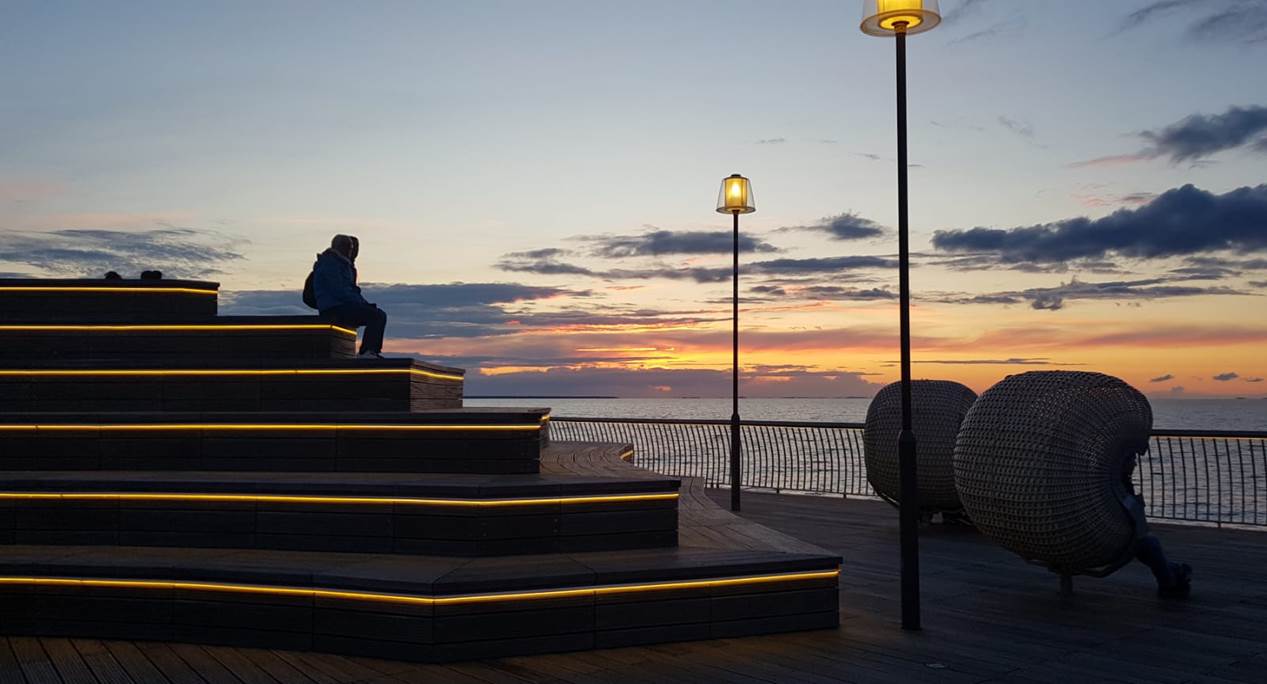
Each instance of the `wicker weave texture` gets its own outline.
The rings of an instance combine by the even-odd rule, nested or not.
[[[966,511],[981,532],[1019,555],[1062,574],[1105,574],[1129,560],[1137,534],[1130,515],[1122,503],[1122,476],[1128,458],[1146,450],[1152,426],[1151,406],[1140,392],[1119,379],[1095,372],[1041,371],[1010,376],[982,394],[967,415],[957,438],[954,459],[955,483]]]
[[[932,380],[912,381],[912,426],[916,439],[918,488],[920,509],[931,512],[960,510],[962,506],[955,488],[953,465],[953,454],[956,437],[963,419],[977,397],[971,389],[954,381]],[[864,457],[868,480],[877,493],[893,502],[900,502],[900,483],[898,463],[898,438],[901,427],[901,383],[893,383],[882,389],[869,405],[864,430]]]

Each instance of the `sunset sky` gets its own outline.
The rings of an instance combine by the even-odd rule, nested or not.
[[[858,32],[861,2],[467,0],[447,2],[62,2],[7,0],[0,8],[0,268],[8,276],[76,276],[147,269],[222,282],[222,312],[306,313],[296,293],[314,258],[337,231],[359,235],[364,290],[390,314],[388,350],[469,368],[468,394],[716,396],[728,393],[730,219],[713,211],[720,178],[737,171],[753,179],[758,212],[743,218],[743,392],[749,396],[867,396],[897,377],[893,44]],[[980,392],[1011,372],[1075,367],[1115,374],[1154,396],[1263,396],[1267,386],[1267,0],[943,0],[944,26],[909,40],[915,376],[961,380]]]

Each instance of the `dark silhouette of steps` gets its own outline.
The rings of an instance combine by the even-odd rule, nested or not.
[[[478,556],[566,552],[674,546],[677,540],[677,479],[628,480],[606,477],[439,475],[201,472],[25,472],[0,472],[0,543],[37,545],[103,545],[201,547]]]
[[[144,358],[130,361],[81,359],[39,362],[0,359],[0,412],[95,412],[142,411],[154,412],[259,411],[351,411],[402,412],[457,408],[462,406],[463,370],[404,358],[370,359],[197,359],[160,359]]]
[[[626,453],[626,449],[580,445],[573,455],[551,446],[551,473],[540,474],[542,450],[550,443],[548,408],[461,409],[461,371],[409,360],[352,360],[356,334],[315,317],[216,316],[218,284],[177,281],[0,281],[0,360],[0,477],[0,633],[168,640],[306,649],[414,660],[453,660],[837,626],[838,557],[792,546],[732,517],[710,515],[691,494],[688,536],[713,548],[679,548],[679,481],[599,462],[597,452]]]

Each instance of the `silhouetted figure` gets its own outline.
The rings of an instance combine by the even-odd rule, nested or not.
[[[357,282],[357,272],[354,264],[359,250],[359,242],[355,236],[337,235],[332,240],[331,247],[318,255],[312,271],[312,292],[315,306],[322,316],[340,325],[351,328],[366,327],[359,353],[359,358],[382,358],[381,354],[387,315],[374,304],[365,301]]]
[[[1132,455],[1127,461],[1122,481],[1126,492],[1122,502],[1134,519],[1135,528],[1142,533],[1135,546],[1135,558],[1150,568],[1157,582],[1159,596],[1163,598],[1187,598],[1191,590],[1192,567],[1187,564],[1170,562],[1164,553],[1159,539],[1148,531],[1144,502],[1135,492],[1132,480],[1136,459]]]
[[[115,271],[108,271],[104,276],[104,280],[122,280],[121,275]]]
[[[140,276],[140,280],[161,280],[163,276],[162,272],[157,270],[149,270],[141,272]]]

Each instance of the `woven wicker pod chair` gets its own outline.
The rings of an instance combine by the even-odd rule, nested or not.
[[[1091,372],[1043,371],[1010,376],[983,393],[967,414],[956,441],[954,460],[955,483],[964,507],[978,529],[998,544],[1063,576],[1066,587],[1072,575],[1106,576],[1132,560],[1137,539],[1144,534],[1122,502],[1127,494],[1122,475],[1135,456],[1146,451],[1152,426],[1151,406],[1141,393],[1116,377]]]
[[[912,427],[916,438],[918,491],[920,509],[925,513],[961,511],[962,505],[955,488],[953,466],[953,449],[961,423],[977,396],[970,388],[952,381],[936,380],[917,380],[912,382]],[[900,502],[900,483],[898,463],[898,438],[901,427],[901,383],[894,383],[882,388],[869,405],[864,428],[864,458],[868,481],[880,497],[895,505]]]

